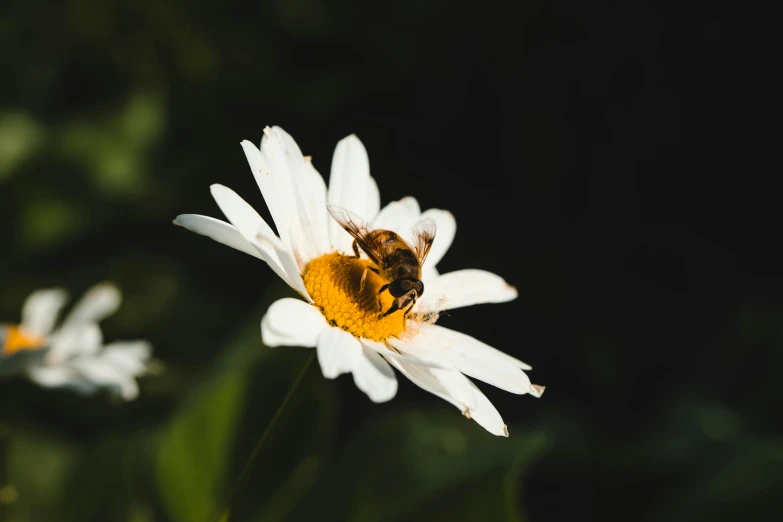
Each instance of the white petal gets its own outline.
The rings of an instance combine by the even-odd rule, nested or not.
[[[333,379],[344,373],[350,372],[352,368],[354,358],[356,353],[363,350],[358,340],[349,333],[339,328],[330,327],[324,329],[317,338],[317,355],[324,377]]]
[[[411,197],[406,197],[398,201],[391,202],[383,208],[371,223],[375,229],[385,229],[394,231],[406,238],[410,237],[413,227],[419,219],[421,215],[417,201]]]
[[[368,180],[367,189],[365,210],[366,214],[366,219],[370,221],[377,216],[380,210],[380,192],[376,181],[370,176]]]
[[[306,263],[304,259],[305,254],[300,246],[304,244],[299,219],[299,209],[289,168],[282,142],[270,128],[265,128],[261,152],[250,141],[243,141],[242,145],[254,176],[271,213],[283,248],[295,261],[297,272],[301,273]],[[264,227],[257,232],[269,237],[276,236],[264,221]],[[248,238],[240,226],[233,222],[244,236]],[[274,139],[269,140],[271,134]]]
[[[101,357],[80,357],[69,362],[68,366],[80,373],[86,378],[92,382],[99,385],[111,385],[117,383],[124,378],[124,374],[120,369],[113,366],[109,361],[105,360]]]
[[[507,428],[499,414],[491,403],[478,388],[463,375],[455,370],[448,371],[422,367],[396,359],[390,359],[389,362],[419,387],[434,394],[456,406],[464,415],[473,419],[492,434],[503,436],[508,436]]]
[[[123,398],[127,401],[133,400],[137,398],[139,394],[139,389],[138,384],[135,379],[131,378],[123,382],[120,387],[120,393]]]
[[[463,384],[467,379],[457,370],[453,368],[446,369],[430,368],[430,372],[434,375],[447,391],[452,398],[460,404],[469,409],[474,409],[477,405],[477,399],[472,389]]]
[[[531,384],[531,388],[528,393],[532,396],[536,398],[540,398],[543,394],[545,390],[545,386],[535,384]]]
[[[469,345],[473,345],[472,349],[479,350],[481,355],[488,358],[496,358],[498,363],[504,363],[512,365],[524,370],[533,370],[532,366],[504,352],[494,348],[466,334],[436,325],[425,325],[426,328],[437,330],[444,336],[451,337],[465,349],[470,350]]]
[[[312,301],[305,287],[304,282],[300,274],[298,265],[290,250],[282,246],[279,240],[276,236],[264,237],[260,232],[253,244],[262,254],[267,260],[269,265],[274,268],[273,262],[277,262],[281,268],[281,273],[285,273],[287,277],[283,278],[291,287],[302,295],[307,301]]]
[[[304,181],[310,188],[310,194],[311,200],[310,207],[313,209],[307,222],[303,222],[303,227],[309,227],[312,235],[317,239],[316,245],[320,250],[321,255],[331,251],[331,246],[329,237],[329,229],[331,218],[326,210],[327,200],[327,190],[325,182],[322,176],[314,167],[309,159],[306,159],[304,171]]]
[[[376,198],[377,186],[370,176],[369,160],[365,148],[359,139],[354,135],[350,135],[339,142],[333,156],[328,194],[328,203],[348,210],[368,222],[372,220],[378,212],[379,198]],[[335,220],[329,219],[331,246],[340,251],[351,252],[352,239]]]
[[[88,381],[75,370],[66,366],[53,366],[49,367],[43,366],[29,368],[26,373],[31,380],[42,387],[49,388],[55,388],[67,386],[85,394],[95,392],[95,385]]]
[[[26,300],[23,306],[22,313],[22,320],[20,326],[25,333],[38,336],[44,336],[51,332],[57,319],[57,316],[67,300],[67,293],[62,289],[50,289],[48,290],[39,290],[30,295]]]
[[[310,158],[305,159],[304,179],[313,193],[311,197],[317,201],[312,206],[320,205],[320,211],[323,216],[323,220],[321,224],[313,227],[318,233],[324,235],[327,240],[325,242],[328,248],[328,234],[330,217],[326,211],[327,199],[327,189],[326,184],[321,174],[314,167]]]
[[[120,290],[114,285],[110,283],[101,283],[90,288],[74,307],[64,321],[62,327],[63,329],[81,323],[97,323],[116,312],[120,305],[122,299]]]
[[[510,301],[517,297],[517,290],[497,275],[487,271],[475,269],[464,269],[440,275],[426,281],[424,294],[417,304],[417,309],[425,312],[446,310],[486,303],[498,303]]]
[[[443,369],[428,367],[412,363],[399,358],[387,358],[388,362],[419,387],[445,400],[455,406],[462,412],[464,412],[476,407],[478,403],[473,389],[466,385],[466,378],[455,369]]]
[[[139,361],[146,361],[150,359],[152,355],[152,345],[147,341],[139,340],[137,341],[116,341],[105,346],[104,353],[120,352]]]
[[[250,244],[253,244],[256,238],[260,234],[266,236],[275,236],[271,229],[256,211],[245,201],[237,194],[229,188],[219,184],[213,184],[210,188],[214,199],[231,223]]]
[[[508,437],[509,435],[507,427],[499,413],[487,398],[472,382],[468,381],[472,387],[477,398],[477,406],[469,411],[470,417],[486,430],[495,435]]]
[[[305,262],[321,255],[329,250],[328,224],[330,219],[326,210],[327,198],[326,185],[322,177],[315,169],[308,158],[304,157],[294,139],[280,127],[273,127],[269,133],[264,136],[271,140],[275,136],[281,141],[287,161],[299,210],[299,218],[300,232],[304,242],[301,246],[306,252]]]
[[[129,400],[135,399],[138,395],[138,386],[133,376],[125,372],[122,367],[114,366],[113,360],[104,358],[105,357],[81,357],[72,361],[69,361],[68,366],[72,368],[87,380],[99,387],[119,390],[124,399]]]
[[[178,215],[173,223],[198,234],[206,236],[216,241],[260,259],[264,257],[241,235],[237,229],[228,223],[206,216],[192,214]]]
[[[147,363],[151,356],[152,352],[152,347],[150,343],[146,341],[121,341],[108,344],[101,354],[101,357],[110,362],[115,367],[127,375],[138,376],[146,373]]]
[[[307,299],[311,300],[305,288],[304,283],[299,272],[299,268],[289,249],[274,234],[266,223],[254,209],[232,190],[221,185],[216,184],[211,186],[211,193],[225,215],[247,241],[258,249],[273,269],[276,255],[277,261],[282,268],[282,272],[274,271],[292,287]]]
[[[102,346],[103,337],[100,328],[94,323],[73,323],[68,327],[57,331],[52,334],[51,346],[50,350],[46,353],[45,360],[47,364],[57,364],[69,359],[79,356],[96,354]]]
[[[290,298],[283,298],[273,303],[262,319],[261,324],[262,339],[265,345],[270,347],[285,346],[292,346],[315,347],[320,333],[329,326],[326,319],[316,307],[296,299]]]
[[[245,153],[253,175],[268,207],[279,236],[285,245],[290,245],[290,225],[291,219],[289,214],[296,211],[296,207],[291,184],[287,178],[288,174],[287,167],[284,160],[279,158],[272,158],[275,162],[274,167],[269,165],[269,161],[254,144],[246,140],[240,143]],[[234,225],[242,231],[240,227],[232,221]],[[273,177],[272,168],[276,169]]]
[[[417,217],[421,214],[420,206],[417,200],[412,196],[407,196],[400,199],[399,201],[403,206],[407,208],[409,212]]]
[[[421,279],[425,286],[425,290],[429,288],[429,286],[439,275],[437,269],[432,265],[426,263],[422,268],[422,279]],[[424,303],[418,304],[421,300],[421,299],[417,301],[416,309],[424,305]]]
[[[452,365],[461,372],[512,393],[521,394],[529,393],[531,384],[528,377],[520,368],[523,363],[469,336],[439,326],[423,324],[415,336],[404,342],[394,338],[387,340],[399,351],[418,358]]]
[[[451,245],[456,233],[456,222],[454,216],[448,211],[437,209],[430,209],[421,214],[420,220],[432,219],[436,224],[437,230],[433,244],[425,262],[426,265],[435,267],[443,257]]]
[[[281,264],[278,256],[274,248],[268,248],[263,255],[261,249],[247,241],[233,225],[210,217],[199,215],[188,214],[177,216],[174,223],[194,232],[209,237],[214,240],[253,256],[266,262],[274,272],[290,286],[295,287]]]
[[[397,391],[397,380],[391,367],[379,354],[363,345],[359,351],[352,351],[351,369],[355,383],[359,389],[366,393],[371,400],[376,403],[386,402],[394,397]]]
[[[309,183],[309,173],[305,172],[306,166],[303,155],[291,136],[278,127],[271,128],[267,127],[264,131],[260,153],[268,169],[268,172],[255,174],[261,188],[265,181],[274,183],[278,189],[277,196],[283,198],[287,206],[286,210],[290,235],[290,243],[302,271],[308,262],[323,253],[329,246],[328,238],[321,234],[327,223],[325,198],[319,198],[318,186],[314,187]]]
[[[399,352],[382,342],[374,341],[363,337],[360,341],[362,345],[372,350],[386,358],[391,358],[398,359],[411,364],[415,364],[420,366],[445,369],[451,368],[451,365],[446,365],[432,361],[425,361]]]

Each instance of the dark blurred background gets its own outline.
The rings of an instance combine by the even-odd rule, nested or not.
[[[500,274],[520,290],[515,302],[455,310],[439,320],[531,363],[533,381],[548,386],[542,400],[520,397],[482,386],[510,426],[510,439],[494,438],[445,403],[401,378],[398,396],[387,404],[373,405],[346,376],[328,382],[312,364],[232,501],[232,521],[339,520],[557,521],[613,519],[655,521],[768,519],[783,490],[783,440],[780,417],[783,316],[781,262],[769,246],[779,241],[776,193],[763,188],[753,153],[740,152],[734,118],[754,103],[732,89],[731,53],[722,41],[726,16],[715,7],[667,10],[638,3],[485,3],[462,6],[438,0],[387,2],[292,0],[214,3],[78,0],[58,3],[31,0],[3,2],[0,18],[0,319],[16,321],[24,298],[37,287],[66,286],[75,297],[97,280],[114,280],[125,292],[124,306],[104,324],[107,339],[149,338],[165,367],[141,381],[141,398],[125,405],[106,395],[84,398],[37,388],[20,380],[0,383],[0,417],[7,440],[6,474],[16,493],[4,497],[7,521],[208,521],[219,510],[257,441],[310,355],[306,348],[263,348],[257,326],[270,301],[292,293],[259,261],[170,224],[180,212],[221,216],[209,193],[210,183],[222,182],[266,212],[239,145],[242,138],[258,142],[265,125],[281,125],[327,177],[335,142],[353,132],[365,143],[384,204],[411,193],[426,207],[446,208],[456,214],[459,234],[439,269],[483,268]]]

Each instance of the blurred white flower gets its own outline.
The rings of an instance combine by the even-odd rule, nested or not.
[[[98,325],[100,321],[116,312],[121,302],[121,294],[114,285],[103,283],[91,288],[75,306],[59,326],[55,327],[59,313],[67,301],[67,293],[61,289],[49,289],[39,290],[30,295],[23,306],[21,323],[0,325],[0,377],[23,374],[42,387],[65,387],[80,393],[89,394],[100,388],[106,388],[119,393],[126,401],[136,398],[139,392],[136,378],[146,373],[152,349],[148,341],[121,341],[104,345],[102,333]]]
[[[174,223],[263,260],[306,301],[286,297],[272,304],[261,323],[263,341],[267,346],[296,345],[315,348],[324,377],[331,378],[351,372],[357,386],[376,402],[389,401],[397,392],[397,381],[391,365],[417,385],[447,401],[495,435],[509,435],[505,424],[493,405],[465,374],[512,393],[540,396],[544,388],[531,383],[524,371],[532,367],[471,337],[433,324],[439,311],[483,303],[497,303],[516,299],[517,291],[497,275],[481,270],[462,270],[440,275],[435,267],[451,245],[457,228],[453,215],[445,210],[431,209],[422,213],[416,200],[410,196],[381,208],[378,186],[369,171],[369,161],[363,144],[353,134],[339,142],[333,156],[329,188],[292,138],[279,127],[265,129],[260,150],[246,140],[242,144],[254,176],[271,213],[277,233],[236,193],[220,184],[210,187],[214,198],[231,224],[201,215],[179,215]],[[361,290],[347,268],[357,260],[351,256],[353,239],[327,212],[327,204],[339,206],[367,220],[374,229],[392,230],[413,245],[413,229],[423,220],[434,220],[438,230],[422,271],[421,280],[426,289],[407,318],[399,311],[380,318],[375,298],[370,306],[355,298]],[[392,299],[387,291],[378,294],[386,311]]]

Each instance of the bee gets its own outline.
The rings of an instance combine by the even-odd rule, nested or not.
[[[421,280],[421,268],[432,246],[436,231],[436,223],[429,219],[419,222],[414,229],[415,235],[413,246],[409,245],[400,235],[390,230],[374,230],[360,218],[346,210],[329,204],[327,208],[330,214],[354,239],[352,248],[356,258],[360,258],[360,250],[365,253],[374,266],[367,266],[361,276],[359,292],[364,290],[369,271],[388,281],[378,289],[378,305],[381,318],[401,309],[405,309],[404,316],[408,314],[417,300],[424,293],[424,286]],[[380,295],[387,290],[395,300],[386,311],[382,310]]]

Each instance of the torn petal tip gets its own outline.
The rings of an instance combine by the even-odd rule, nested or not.
[[[503,432],[505,437],[509,437],[509,432],[507,427],[508,426],[504,424],[503,427]]]
[[[471,419],[471,415],[469,410],[467,409],[462,412],[462,413],[467,419]]]
[[[540,398],[543,394],[546,388],[546,387],[541,385],[531,384],[531,386],[528,393],[533,396],[537,398]]]

